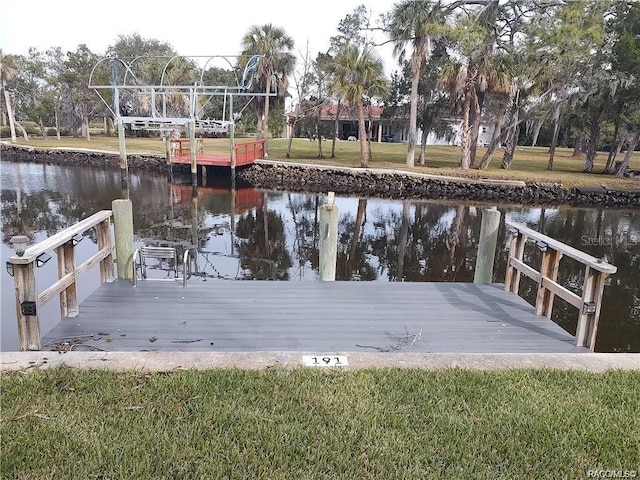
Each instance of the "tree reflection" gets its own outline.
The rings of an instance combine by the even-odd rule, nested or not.
[[[368,240],[373,247],[373,253],[379,257],[381,268],[386,268],[390,281],[471,281],[473,277],[473,252],[468,250],[473,241],[470,237],[470,222],[469,207],[462,205],[455,207],[440,204],[404,201],[401,213],[393,212],[383,212],[373,221],[377,231]],[[415,216],[411,219],[411,207]]]
[[[377,279],[378,274],[370,259],[368,243],[366,238],[362,235],[366,219],[367,199],[359,199],[355,219],[349,214],[344,214],[339,223],[339,242],[337,254],[336,277],[337,280],[353,280],[368,281]]]
[[[88,217],[101,210],[110,210],[112,201],[121,196],[119,173],[100,168],[84,167],[67,167],[44,165],[28,165],[9,162],[3,162],[3,187],[0,193],[3,238],[6,243],[13,235],[24,234],[33,238],[36,233],[43,233],[49,236]],[[136,229],[144,229],[158,220],[156,216],[166,214],[168,203],[166,192],[166,177],[145,172],[142,176],[133,175],[131,199],[134,206],[134,222]],[[25,175],[29,177],[28,185],[23,185],[21,178]],[[36,169],[40,175],[29,172]],[[89,236],[94,237],[93,232],[87,232]]]
[[[294,234],[292,249],[292,255],[296,260],[297,276],[302,279],[307,265],[316,270],[318,269],[319,261],[318,241],[319,221],[319,214],[318,210],[319,202],[319,195],[296,195],[289,193],[287,195],[287,203],[292,217]]]
[[[284,231],[285,225],[281,215],[266,208],[267,203],[265,199],[264,208],[243,214],[236,224],[236,246],[239,252],[241,268],[243,269],[243,278],[250,280],[289,280],[289,269],[292,265],[291,256],[286,246]]]

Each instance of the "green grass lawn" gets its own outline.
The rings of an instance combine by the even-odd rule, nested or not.
[[[571,157],[572,150],[560,148],[556,152],[553,172],[547,171],[548,152],[546,147],[521,147],[517,149],[512,169],[507,171],[500,168],[502,151],[498,151],[488,169],[481,171],[475,170],[461,171],[458,166],[460,152],[458,147],[438,146],[427,146],[427,166],[406,169],[406,145],[389,143],[373,143],[371,167],[404,170],[437,175],[451,175],[475,178],[515,179],[530,182],[560,182],[567,188],[575,186],[596,186],[605,185],[611,187],[628,188],[640,185],[639,179],[617,179],[611,175],[601,174],[607,157],[605,152],[600,153],[596,159],[595,174],[583,174],[584,157]],[[336,158],[317,159],[317,143],[304,139],[294,139],[291,162],[298,162],[340,166],[359,167],[359,143],[342,141],[337,143]],[[65,137],[59,142],[54,136],[47,139],[32,137],[28,144],[32,146],[52,147],[87,148],[118,151],[118,137],[93,136],[89,142],[82,138]],[[164,144],[159,138],[128,138],[126,142],[128,153],[149,153],[164,154],[165,148]],[[284,139],[271,139],[269,143],[269,158],[275,160],[284,160],[288,141]],[[229,139],[204,139],[205,152],[227,152],[229,147]],[[636,152],[632,158],[631,169],[640,170],[640,153]],[[323,142],[323,152],[326,158],[330,155],[331,142]],[[479,157],[485,152],[485,148],[478,148]],[[24,140],[20,139],[20,144],[25,144]]]
[[[379,369],[352,371],[271,368],[260,372],[229,369],[145,374],[59,368],[29,372],[2,373],[1,478],[47,479],[52,478],[113,479],[120,478],[383,479],[462,478],[584,478],[588,469],[638,470],[640,466],[640,373],[613,371],[602,374],[547,370],[477,371],[454,369],[433,371],[401,369]]]

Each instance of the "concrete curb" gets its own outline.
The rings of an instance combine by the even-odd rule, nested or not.
[[[521,353],[484,354],[480,353],[436,353],[430,354],[341,352],[337,353],[299,352],[190,352],[60,352],[3,352],[0,357],[0,372],[36,370],[61,366],[85,369],[100,369],[114,371],[138,371],[161,372],[190,369],[205,370],[219,368],[233,368],[256,370],[272,367],[295,368],[303,366],[302,356],[343,355],[348,358],[348,366],[343,368],[352,370],[389,367],[426,369],[431,370],[457,368],[474,370],[537,369],[543,368],[597,372],[602,372],[613,369],[640,371],[640,353]]]

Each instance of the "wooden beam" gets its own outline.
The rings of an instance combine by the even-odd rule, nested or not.
[[[77,278],[88,270],[96,265],[103,260],[111,255],[111,249],[107,247],[99,251],[79,266],[75,267],[75,275],[73,271],[67,273],[56,282],[41,292],[38,296],[38,301],[39,305],[43,305],[52,299],[55,295],[60,294],[65,291],[68,287],[74,283],[74,277]],[[76,315],[68,315],[72,317]]]
[[[71,227],[67,228],[36,244],[26,249],[25,253],[21,256],[15,255],[9,258],[9,262],[15,265],[32,263],[41,254],[48,251],[54,250],[69,241],[73,236],[83,233],[104,221],[109,219],[112,214],[110,210],[103,210],[79,222]]]
[[[581,310],[583,302],[580,296],[579,296],[562,286],[548,278],[542,277],[542,283],[543,287],[550,291],[554,294],[566,301],[575,307]]]
[[[547,250],[543,252],[542,263],[540,270],[540,280],[538,283],[538,291],[536,301],[536,315],[543,315],[550,318],[552,312],[554,297],[553,291],[547,288],[542,280],[546,277],[549,280],[554,283],[556,282],[558,273],[560,259],[562,258],[562,253],[547,247]]]
[[[533,268],[514,258],[509,258],[509,265],[514,268],[519,272],[525,274],[529,278],[533,279],[536,283],[540,282],[540,273]]]

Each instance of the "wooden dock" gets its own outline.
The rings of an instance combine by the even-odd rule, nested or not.
[[[184,289],[179,282],[141,281],[136,289],[130,281],[120,280],[104,284],[83,302],[78,317],[64,319],[42,339],[43,350],[57,349],[123,351],[207,351],[230,352],[279,351],[309,351],[323,353],[359,352],[386,352],[425,353],[429,352],[526,353],[589,352],[588,348],[575,346],[573,337],[546,317],[535,315],[535,309],[516,294],[508,292],[499,284],[353,282],[288,282],[211,280],[204,282],[193,278]]]
[[[226,153],[216,152],[205,152],[202,140],[198,138],[196,156],[196,164],[200,166],[231,167],[231,166],[238,167],[252,164],[255,160],[264,158],[264,140],[241,142],[233,144],[235,159],[232,160],[230,151]],[[190,144],[188,139],[180,139],[171,141],[172,147],[171,162],[175,164],[191,164],[191,151]]]
[[[101,211],[27,249],[28,237],[16,236],[10,239],[17,251],[6,264],[7,272],[14,277],[19,350],[61,349],[118,350],[145,350],[236,351],[399,352],[553,353],[594,351],[603,292],[607,276],[614,274],[618,268],[517,223],[505,222],[511,236],[505,285],[484,283],[481,278],[472,284],[454,283],[327,282],[203,281],[193,277],[185,289],[175,282],[143,281],[136,289],[129,280],[114,280],[114,252],[118,250],[118,270],[124,278],[138,279],[138,268],[127,271],[127,258],[138,258],[133,252],[132,206],[128,200],[114,200],[113,211]],[[330,202],[320,210],[321,233],[319,277],[328,280],[336,277],[326,273],[335,268],[335,241],[328,233],[337,231],[338,217]],[[565,257],[584,265],[585,273],[582,290],[578,294],[556,282],[561,258]],[[578,310],[576,339],[550,320],[556,295]],[[40,307],[58,295],[62,322],[42,339],[39,318]],[[82,305],[78,305],[77,278],[95,265],[99,266],[101,285]],[[46,251],[56,252],[59,280],[39,292],[35,269],[53,258]],[[96,229],[97,252],[79,265],[75,260],[75,248],[88,230]],[[532,279],[538,284],[535,308],[518,296],[521,274]],[[525,263],[524,249],[531,244],[543,253],[539,270]],[[493,262],[483,257],[476,265],[476,275]],[[114,245],[110,232],[112,215],[116,232],[121,232]],[[480,236],[481,245],[489,239],[483,219]],[[184,252],[183,271],[188,271],[188,252]],[[495,242],[488,250],[495,252]]]

